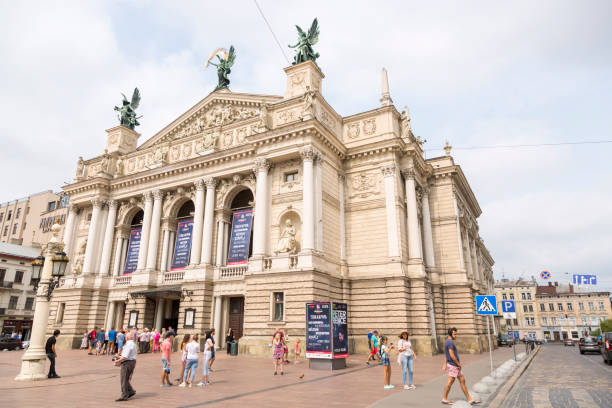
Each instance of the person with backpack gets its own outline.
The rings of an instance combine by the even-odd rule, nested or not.
[[[378,334],[377,330],[371,330],[368,334],[369,354],[366,363],[367,366],[370,366],[370,360],[375,361],[378,354]]]
[[[96,345],[97,327],[93,327],[95,328],[89,333],[89,346],[88,355],[93,355],[93,351]]]

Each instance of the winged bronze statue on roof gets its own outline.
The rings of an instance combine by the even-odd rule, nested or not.
[[[295,45],[289,45],[290,48],[295,48],[296,52],[293,63],[293,66],[309,60],[313,61],[316,65],[316,59],[321,55],[313,50],[312,46],[318,42],[319,28],[317,18],[315,18],[307,34],[298,26],[296,25],[298,33],[298,43]]]
[[[119,112],[118,118],[120,122],[120,125],[128,128],[134,130],[135,126],[141,125],[137,120],[143,116],[136,116],[135,110],[138,108],[141,98],[138,88],[135,88],[130,102],[122,92],[121,94],[123,97],[122,106],[120,107],[115,106],[114,110]]]
[[[217,67],[218,81],[217,88],[216,86],[215,91],[220,90],[218,89],[228,88],[230,83],[228,76],[231,72],[231,67],[233,66],[236,56],[234,46],[230,46],[229,52],[223,48],[219,48],[213,51],[209,57],[205,65],[205,70],[209,64]],[[211,61],[215,56],[218,58],[218,63],[216,64]]]

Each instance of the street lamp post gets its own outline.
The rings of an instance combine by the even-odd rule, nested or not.
[[[36,290],[36,303],[29,346],[22,358],[22,364],[20,373],[14,380],[19,381],[35,381],[47,378],[45,371],[45,361],[47,357],[45,351],[45,335],[48,323],[49,305],[52,292],[59,285],[59,280],[64,274],[69,259],[63,251],[63,245],[59,239],[60,227],[57,223],[51,228],[52,237],[43,250],[44,255],[32,262],[32,277]]]

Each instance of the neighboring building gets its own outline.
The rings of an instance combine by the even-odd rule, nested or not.
[[[230,326],[238,336],[241,353],[266,355],[274,328],[286,328],[292,338],[305,338],[305,302],[334,301],[348,303],[349,350],[366,351],[367,332],[373,328],[393,336],[407,329],[418,353],[433,354],[441,347],[450,326],[460,329],[459,345],[465,353],[486,351],[486,318],[475,315],[475,295],[493,291],[492,258],[480,237],[477,219],[482,212],[461,168],[454,162],[447,144],[445,156],[425,159],[420,141],[413,135],[407,110],[400,114],[383,88],[381,104],[371,110],[342,118],[322,97],[322,72],[310,61],[285,68],[287,87],[284,97],[238,93],[223,89],[210,94],[137,148],[138,133],[121,126],[109,129],[104,154],[78,163],[75,182],[63,188],[71,196],[64,241],[71,260],[68,274],[53,294],[48,329],[61,328],[62,334],[57,343],[62,347],[78,346],[84,330],[98,327],[174,327],[181,334],[215,328],[219,341]]]
[[[578,339],[599,328],[600,321],[612,318],[612,311],[610,301],[610,292],[597,291],[587,292],[575,292],[573,285],[560,285],[556,282],[544,286],[538,286],[536,295],[543,337],[550,341],[560,341],[567,338]]]
[[[536,300],[536,292],[537,284],[534,280],[526,281],[522,280],[512,281],[507,279],[503,279],[495,284],[495,293],[498,304],[499,316],[495,319],[499,321],[500,331],[519,339],[527,338],[536,339],[543,339],[542,334],[540,329],[538,311]],[[501,304],[503,300],[514,300],[515,304],[516,315],[516,319],[503,319],[501,312],[502,309]]]
[[[29,340],[34,311],[35,295],[31,281],[32,268],[30,263],[41,253],[41,249],[0,242],[0,323],[3,334],[21,333],[24,340]]]
[[[0,242],[29,246],[40,247],[51,238],[50,227],[57,221],[62,227],[60,233],[63,237],[63,227],[65,223],[66,212],[69,196],[63,192],[57,194],[49,190],[17,200],[0,204]]]

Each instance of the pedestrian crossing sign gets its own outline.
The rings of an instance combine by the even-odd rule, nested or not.
[[[496,295],[476,295],[476,311],[478,315],[498,315],[497,308]]]

